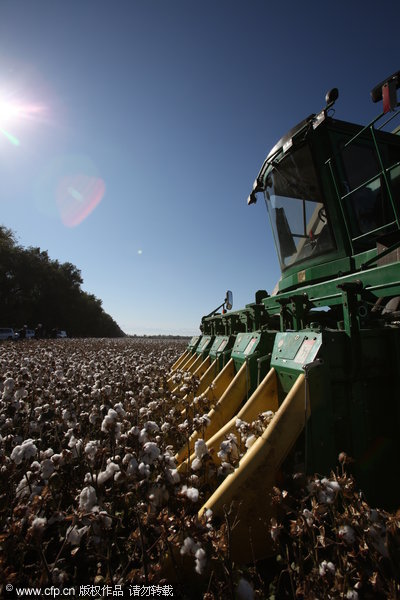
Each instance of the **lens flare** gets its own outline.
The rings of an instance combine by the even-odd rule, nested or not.
[[[103,198],[105,191],[105,182],[100,178],[81,174],[65,177],[61,180],[57,189],[56,200],[62,221],[67,227],[74,227],[78,225],[88,217]]]
[[[19,146],[20,144],[20,142],[18,138],[13,135],[9,132],[1,128],[0,129],[0,133],[2,133],[11,144],[15,146]]]
[[[32,120],[40,118],[43,114],[45,110],[43,106],[32,104],[22,103],[0,97],[0,128],[10,123],[23,120]]]

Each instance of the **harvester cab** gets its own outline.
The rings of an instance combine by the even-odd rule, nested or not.
[[[338,120],[331,113],[339,94],[335,88],[326,95],[326,106],[294,127],[270,151],[261,168],[247,202],[253,205],[262,194],[267,208],[282,273],[276,293],[257,292],[255,302],[227,315],[211,313],[202,319],[202,335],[196,349],[194,341],[172,371],[185,370],[202,344],[211,344],[223,330],[230,340],[222,363],[214,353],[213,367],[204,386],[201,375],[199,391],[211,400],[205,431],[193,431],[190,442],[176,454],[180,472],[190,472],[196,441],[204,438],[212,461],[220,467],[220,444],[228,439],[238,440],[240,461],[204,502],[200,515],[208,509],[218,516],[235,501],[240,507],[232,548],[239,561],[269,554],[267,527],[274,510],[267,497],[282,474],[299,471],[326,474],[336,466],[340,451],[353,457],[356,480],[370,502],[389,508],[400,503],[399,427],[400,413],[400,138],[392,123],[399,114],[396,92],[400,84],[400,71],[372,89],[372,101],[383,101],[383,110],[367,127]],[[274,416],[266,421],[265,428],[251,444],[238,431],[238,423],[250,424],[266,414]]]

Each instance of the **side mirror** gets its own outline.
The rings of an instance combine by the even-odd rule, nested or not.
[[[233,305],[233,296],[232,291],[228,290],[226,293],[225,301],[224,302],[226,310],[231,310]]]

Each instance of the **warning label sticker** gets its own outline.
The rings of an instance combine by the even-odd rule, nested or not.
[[[297,363],[305,363],[310,352],[316,340],[312,339],[305,339],[299,349],[295,357],[294,362]]]
[[[254,346],[258,340],[258,338],[252,338],[247,345],[244,351],[244,352],[245,355],[249,355],[251,352]]]

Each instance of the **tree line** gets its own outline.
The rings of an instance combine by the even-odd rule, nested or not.
[[[47,331],[54,329],[66,330],[69,336],[78,337],[123,337],[124,333],[110,315],[103,310],[101,300],[81,289],[82,279],[80,270],[70,262],[61,263],[50,258],[47,252],[35,247],[24,248],[17,243],[14,232],[0,224],[0,326],[19,328],[26,324],[34,329],[40,322]]]

